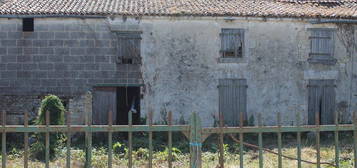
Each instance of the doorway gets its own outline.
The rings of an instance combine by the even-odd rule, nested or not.
[[[118,87],[95,87],[93,95],[93,109],[92,120],[94,125],[104,125],[108,124],[109,116],[109,112],[112,112],[112,123],[115,125],[128,125],[128,115],[131,109],[132,113],[133,124],[140,124],[140,86],[120,86]]]

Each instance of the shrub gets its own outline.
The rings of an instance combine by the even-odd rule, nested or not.
[[[49,111],[50,125],[62,125],[65,123],[64,118],[65,109],[61,101],[57,96],[53,95],[48,95],[42,100],[37,119],[35,120],[35,124],[38,125],[45,125],[46,123],[46,111]],[[33,136],[36,140],[36,142],[31,145],[31,151],[32,157],[43,161],[45,158],[45,137],[42,133],[37,133]],[[53,159],[55,157],[56,149],[61,146],[62,146],[65,139],[63,133],[51,133],[50,138],[50,145],[49,147],[50,159]]]

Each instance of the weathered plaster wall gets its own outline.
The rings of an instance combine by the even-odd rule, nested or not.
[[[353,107],[350,103],[350,93],[357,94],[356,89],[351,90],[351,57],[346,53],[346,49],[338,36],[335,41],[335,56],[338,60],[337,65],[319,65],[307,63],[309,48],[309,35],[308,28],[338,28],[333,24],[323,24],[313,25],[306,21],[291,19],[270,19],[266,21],[257,19],[251,20],[239,19],[230,23],[221,18],[215,19],[190,18],[182,19],[151,19],[143,20],[141,24],[144,31],[143,38],[143,64],[142,69],[144,82],[146,86],[142,108],[144,112],[150,110],[154,111],[157,120],[161,119],[160,110],[172,111],[176,120],[182,116],[187,120],[192,112],[198,112],[205,126],[213,126],[213,115],[218,115],[218,91],[217,87],[219,78],[247,78],[248,85],[247,98],[248,102],[247,107],[248,116],[252,115],[256,118],[258,113],[263,113],[263,123],[267,125],[275,124],[277,112],[281,112],[284,124],[295,124],[295,114],[299,112],[303,118],[303,122],[307,124],[307,85],[308,79],[336,79],[336,103],[343,122],[350,121],[351,111],[356,110],[356,101],[352,101]],[[244,58],[237,63],[218,63],[220,44],[219,34],[222,28],[245,28],[245,47]],[[352,88],[356,88],[356,79],[354,79]],[[353,73],[357,72],[355,67]]]

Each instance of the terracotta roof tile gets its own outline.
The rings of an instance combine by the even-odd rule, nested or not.
[[[318,17],[341,18],[357,18],[357,0],[3,0],[0,4],[0,15],[183,15],[206,16],[261,16],[284,17]]]

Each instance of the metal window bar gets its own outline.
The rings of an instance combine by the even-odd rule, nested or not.
[[[281,115],[279,111],[277,114],[277,121],[278,127],[279,129],[277,134],[278,142],[278,168],[282,168],[282,133],[280,131],[281,125],[282,127],[281,122]]]
[[[301,133],[302,132],[298,131],[297,134],[297,164],[298,168],[301,168],[302,167],[301,162]],[[301,122],[300,124],[300,114],[298,113],[296,113],[296,123],[297,121],[296,125],[298,129],[299,130],[300,126]]]
[[[258,137],[259,153],[259,168],[264,168],[263,155],[263,142],[262,133],[260,130],[258,133]],[[260,112],[258,115],[258,128],[262,128],[262,117]]]

